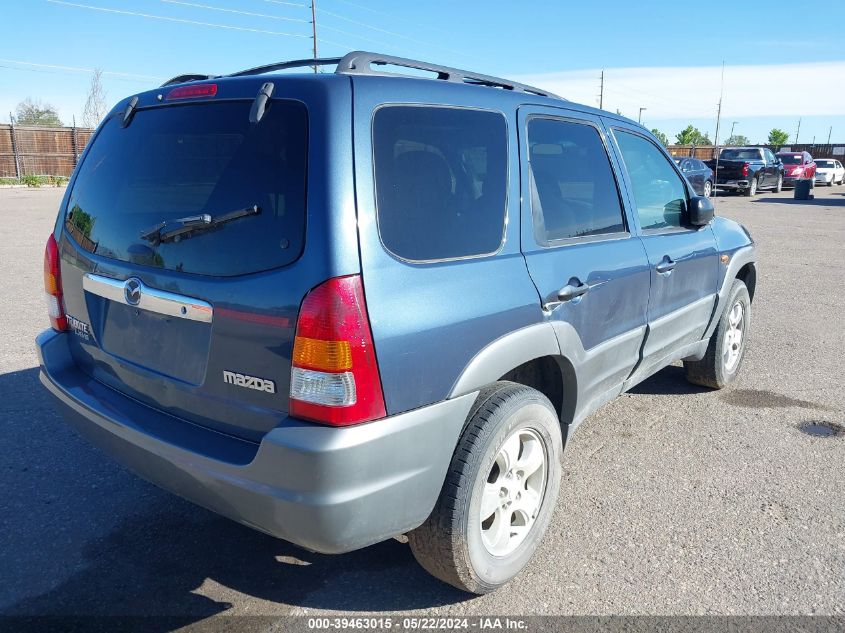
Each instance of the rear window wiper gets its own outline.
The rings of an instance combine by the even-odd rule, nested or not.
[[[236,210],[216,216],[205,214],[185,217],[170,221],[164,221],[146,230],[141,232],[140,238],[156,244],[172,241],[176,242],[186,239],[196,233],[216,227],[236,219],[259,214],[261,210],[257,204],[246,208]]]

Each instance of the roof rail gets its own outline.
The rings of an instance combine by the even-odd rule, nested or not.
[[[339,63],[341,58],[314,58],[295,60],[264,65],[240,71],[226,75],[229,77],[234,77],[259,74],[292,68],[303,67],[311,67],[327,65],[334,65]]]
[[[349,53],[337,62],[336,73],[343,74],[381,76],[404,76],[396,73],[374,70],[371,66],[390,65],[431,72],[437,74],[437,79],[458,83],[489,86],[541,96],[550,97],[565,100],[557,95],[542,89],[501,78],[439,65],[394,56],[362,51],[355,51]]]
[[[192,81],[214,79],[216,75],[200,74],[182,74],[184,75],[179,75],[170,79],[161,85],[161,87],[171,86],[170,85]]]

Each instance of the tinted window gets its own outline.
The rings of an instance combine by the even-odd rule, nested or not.
[[[620,232],[625,230],[616,183],[606,151],[598,131],[590,125],[540,118],[529,120],[528,133],[532,208],[534,219],[535,236],[540,245],[561,239]]]
[[[447,259],[493,253],[499,249],[503,240],[507,181],[507,137],[504,117],[497,113],[453,108],[406,106],[392,106],[378,109],[373,124],[375,177],[378,211],[378,227],[383,244],[392,253],[407,260],[423,261]]]
[[[762,155],[760,149],[722,149],[720,155],[720,159],[727,160],[762,160]]]
[[[274,101],[259,125],[249,124],[250,101],[171,106],[138,111],[129,126],[122,129],[120,116],[108,121],[93,143],[81,167],[69,199],[66,225],[69,232],[83,248],[104,256],[133,263],[200,274],[226,276],[260,271],[288,264],[298,258],[303,248],[305,219],[307,119],[305,106],[292,101]],[[190,238],[156,243],[156,239],[142,239],[140,235],[159,224],[201,214],[216,217],[257,204],[260,213],[226,222],[215,229],[195,232]]]
[[[632,186],[642,229],[655,229],[681,226],[686,204],[686,188],[664,154],[651,142],[637,135],[617,130],[616,137]]]
[[[779,155],[778,156],[783,163],[783,164],[798,165],[803,164],[803,159],[801,155]]]
[[[695,164],[695,169],[698,170],[706,170],[707,166],[701,161],[696,159]]]
[[[818,167],[829,168],[834,168],[834,162],[830,160],[815,160],[816,164]]]

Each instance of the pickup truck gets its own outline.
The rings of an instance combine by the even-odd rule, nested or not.
[[[782,162],[768,148],[746,147],[728,147],[721,149],[718,160],[705,161],[706,165],[714,171],[717,189],[736,190],[743,195],[754,196],[759,188],[770,188],[775,192],[780,192],[783,186],[784,176],[784,168]]]

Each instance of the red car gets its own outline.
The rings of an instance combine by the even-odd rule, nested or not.
[[[784,170],[783,187],[791,186],[794,187],[797,181],[806,179],[811,180],[815,179],[816,165],[812,156],[807,152],[780,152],[775,156],[783,162]]]

